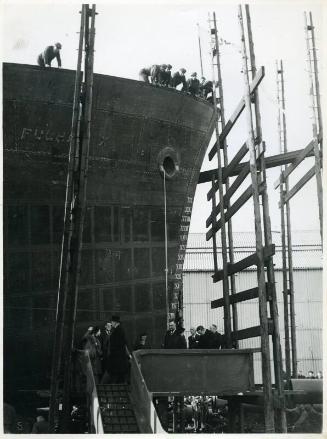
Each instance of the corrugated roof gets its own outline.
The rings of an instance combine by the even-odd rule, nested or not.
[[[292,232],[292,242],[293,246],[317,246],[321,247],[321,240],[319,231],[315,230],[296,230]],[[234,248],[241,247],[248,247],[252,248],[255,247],[255,234],[252,232],[233,232],[233,236]],[[188,239],[188,248],[212,248],[212,240],[206,242],[206,237],[205,233],[190,233]],[[272,237],[273,243],[277,246],[281,246],[281,233],[278,231],[272,231]],[[217,236],[217,244],[219,241],[218,234]]]
[[[322,269],[322,252],[319,232],[312,231],[292,232],[293,254],[293,265],[294,269]],[[183,269],[185,271],[214,271],[212,247],[212,241],[206,241],[205,234],[189,234],[187,249]],[[250,255],[255,252],[255,237],[254,233],[248,232],[239,232],[234,234],[234,257],[236,262]],[[273,233],[273,241],[276,246],[276,251],[274,258],[275,270],[282,270],[282,250],[280,242],[280,233]],[[217,247],[218,267],[222,267],[221,247]],[[251,266],[250,270],[256,268]]]

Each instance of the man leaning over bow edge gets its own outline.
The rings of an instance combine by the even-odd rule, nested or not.
[[[47,46],[43,52],[38,56],[37,62],[40,67],[44,67],[48,66],[51,67],[51,63],[54,58],[58,59],[57,60],[58,65],[59,69],[61,66],[61,62],[60,51],[62,47],[61,43],[57,42],[52,46]]]

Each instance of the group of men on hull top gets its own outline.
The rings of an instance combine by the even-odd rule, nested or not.
[[[163,64],[159,65],[155,64],[150,67],[141,69],[139,73],[139,80],[158,86],[176,88],[182,84],[181,91],[186,92],[194,96],[202,97],[206,99],[210,100],[209,96],[211,93],[211,101],[212,99],[212,95],[213,85],[212,81],[208,81],[205,77],[201,77],[201,82],[197,77],[197,73],[193,72],[188,80],[185,76],[186,70],[187,69],[183,68],[173,74],[171,73],[172,65],[170,64]]]
[[[181,85],[182,85],[181,91],[186,92],[193,96],[202,97],[213,103],[213,82],[201,76],[201,82],[197,77],[197,73],[193,72],[188,80],[185,76],[186,69],[182,68],[178,71],[172,74],[172,64],[163,64],[159,65],[155,64],[148,68],[142,68],[139,73],[139,80],[158,86],[176,88]],[[38,55],[37,64],[41,67],[51,67],[51,62],[56,58],[59,69],[62,65],[60,51],[62,47],[61,43],[58,42],[53,45],[47,46],[43,52]]]

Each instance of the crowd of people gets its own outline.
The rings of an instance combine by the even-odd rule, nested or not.
[[[190,330],[191,334],[188,338],[188,344],[184,335],[185,329],[183,328],[177,328],[175,323],[172,319],[169,323],[169,328],[165,335],[164,342],[162,347],[165,349],[187,349],[185,348],[194,349],[219,349],[224,347],[224,339],[222,335],[217,331],[217,326],[213,323],[208,330],[201,325],[196,328],[191,326]]]
[[[186,79],[186,68],[181,68],[173,74],[172,71],[172,64],[154,64],[150,67],[145,67],[140,70],[139,75],[140,80],[153,85],[157,86],[175,88],[181,86],[180,90],[194,96],[201,97],[213,103],[213,82],[202,76],[200,80],[198,79],[196,71],[191,74],[190,78]],[[47,46],[44,51],[39,54],[37,58],[37,64],[41,67],[51,67],[52,60],[56,59],[59,69],[62,65],[60,51],[62,47],[61,43],[57,42],[53,45]]]
[[[299,370],[297,376],[298,379],[323,379],[323,376],[322,371],[318,371],[316,375],[314,372],[315,371],[310,370],[308,371],[306,375],[304,375],[302,370]]]
[[[88,352],[92,366],[95,382],[104,384],[109,383],[122,383],[126,381],[127,376],[129,369],[129,360],[131,356],[127,346],[125,333],[121,325],[119,316],[113,315],[111,321],[105,324],[103,332],[98,326],[88,328],[82,339],[79,347]]]
[[[212,102],[213,82],[202,76],[200,81],[197,77],[197,73],[193,72],[189,79],[186,79],[186,69],[182,68],[172,74],[172,64],[163,64],[159,65],[155,64],[150,67],[142,68],[139,73],[139,80],[146,82],[156,86],[176,88],[181,85],[181,91],[186,92],[193,96],[202,97]]]
[[[98,326],[90,327],[83,336],[79,344],[79,348],[88,352],[90,359],[96,383],[106,384],[107,383],[122,383],[128,381],[130,353],[127,344],[124,329],[122,328],[119,316],[114,315],[109,323],[107,322],[102,331]],[[184,334],[185,328],[177,328],[175,321],[171,320],[168,325],[168,329],[164,337],[161,347],[165,349],[218,349],[223,347],[223,337],[217,330],[217,326],[212,324],[209,330],[201,326],[190,328],[191,335],[189,336],[187,341]],[[144,349],[151,349],[146,333],[141,333],[138,337],[133,346],[133,350]]]

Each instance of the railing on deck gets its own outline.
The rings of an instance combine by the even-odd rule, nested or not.
[[[130,384],[131,388],[130,395],[138,425],[141,433],[166,433],[161,424],[156,411],[153,401],[153,394],[148,389],[145,381],[142,375],[140,365],[138,361],[138,353],[147,351],[139,351],[133,352],[131,362],[131,371]]]
[[[100,406],[97,393],[96,385],[93,373],[92,365],[90,359],[88,351],[82,350],[76,350],[76,356],[81,368],[81,370],[86,377],[86,384],[87,406],[89,410],[89,427],[90,433],[103,434],[104,432],[101,415]]]

